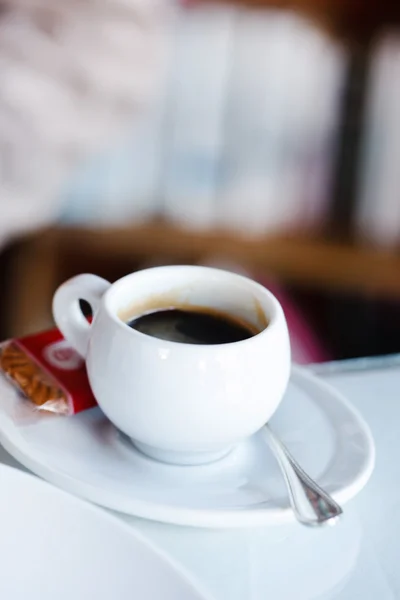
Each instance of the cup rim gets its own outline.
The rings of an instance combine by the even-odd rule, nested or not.
[[[159,346],[161,342],[165,348],[175,348],[179,347],[189,351],[193,349],[216,349],[238,347],[236,346],[252,343],[267,335],[271,335],[271,331],[275,329],[280,316],[283,316],[283,310],[277,298],[264,286],[249,277],[216,267],[212,267],[197,265],[171,265],[151,267],[130,273],[119,279],[111,285],[104,295],[103,300],[103,306],[106,310],[107,314],[119,327],[140,339]],[[132,328],[120,318],[110,306],[111,299],[117,293],[119,288],[128,280],[152,271],[156,277],[158,271],[186,269],[187,270],[213,274],[222,274],[242,283],[267,298],[271,303],[271,312],[268,316],[268,325],[260,331],[247,339],[234,342],[230,342],[217,344],[204,344],[186,343],[163,339],[151,336],[136,330]]]

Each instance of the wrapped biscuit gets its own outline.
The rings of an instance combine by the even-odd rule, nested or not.
[[[72,415],[96,405],[88,380],[84,361],[77,353],[63,338],[58,329],[47,331],[17,339],[5,341],[0,346],[0,371],[25,399],[29,401],[39,410],[65,415]]]

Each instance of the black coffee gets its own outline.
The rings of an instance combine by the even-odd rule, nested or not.
[[[257,332],[254,328],[222,313],[208,311],[172,308],[147,313],[130,320],[127,324],[135,330],[153,337],[181,343],[210,345],[230,343],[245,340],[254,336]]]

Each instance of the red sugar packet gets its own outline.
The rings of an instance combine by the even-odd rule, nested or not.
[[[65,415],[72,415],[95,406],[96,402],[89,384],[84,361],[62,336],[58,328],[24,337],[6,341],[0,345],[0,371],[13,385],[21,394],[40,410]]]

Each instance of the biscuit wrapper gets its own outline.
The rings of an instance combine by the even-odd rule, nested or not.
[[[80,356],[68,343],[57,329],[3,342],[0,346],[0,374],[7,379],[23,398],[39,411],[69,416],[93,407],[96,403],[88,381],[84,360]]]

